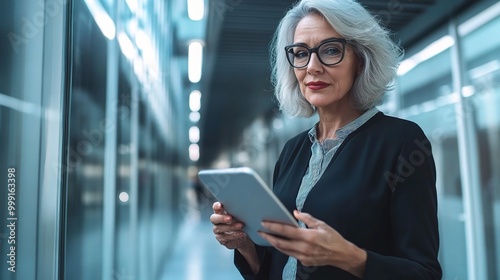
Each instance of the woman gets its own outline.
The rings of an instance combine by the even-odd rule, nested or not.
[[[281,237],[260,233],[274,247],[262,247],[254,244],[242,230],[244,224],[233,219],[217,201],[213,206],[214,214],[210,217],[216,238],[222,245],[235,250],[235,264],[245,279],[441,279],[441,269],[437,257],[439,244],[435,182],[435,169],[429,142],[420,128],[413,123],[384,115],[375,108],[394,79],[401,51],[390,39],[388,34],[363,7],[354,1],[340,0],[303,0],[288,12],[278,27],[273,44],[273,78],[276,88],[276,95],[282,111],[293,116],[306,116],[319,115],[319,123],[288,141],[276,163],[273,181],[273,190],[299,222],[300,228],[277,223],[263,222],[264,227],[278,233]]]

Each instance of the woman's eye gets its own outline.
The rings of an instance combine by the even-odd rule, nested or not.
[[[335,47],[330,47],[325,49],[324,48],[323,54],[331,56],[337,55],[341,53],[340,49],[339,49]]]
[[[308,56],[310,54],[306,51],[299,51],[295,52],[295,57],[298,58],[304,58]]]

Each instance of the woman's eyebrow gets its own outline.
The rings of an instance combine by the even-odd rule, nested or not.
[[[344,40],[344,38],[335,37],[332,37],[325,39],[320,42],[320,43],[324,43],[324,42],[332,40]]]
[[[293,42],[291,45],[303,46],[308,47],[308,44],[307,44],[303,42]]]
[[[318,44],[316,45],[319,45],[330,40],[342,40],[345,38],[334,37],[330,37],[325,39],[324,39]],[[295,45],[309,47],[309,45],[303,42],[295,42],[291,45]]]

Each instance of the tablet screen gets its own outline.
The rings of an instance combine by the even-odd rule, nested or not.
[[[207,187],[217,200],[222,203],[225,210],[236,219],[242,221],[245,225],[243,229],[247,235],[251,238],[254,243],[264,246],[271,246],[268,242],[262,238],[256,233],[259,231],[269,231],[261,227],[261,222],[265,220],[299,226],[294,218],[272,191],[258,175],[253,169],[246,167],[236,168],[202,170],[198,173],[200,181]],[[269,232],[273,234],[277,233]]]

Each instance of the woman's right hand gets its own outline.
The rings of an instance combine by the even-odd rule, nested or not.
[[[229,249],[242,249],[253,243],[250,239],[242,230],[243,226],[244,226],[242,222],[236,220],[224,210],[223,205],[219,202],[215,202],[212,207],[214,212],[210,217],[210,220],[214,226],[213,227],[213,231],[218,242]]]
[[[247,261],[254,274],[258,272],[260,268],[260,265],[254,242],[241,230],[244,226],[243,222],[238,221],[226,212],[220,202],[215,202],[213,205],[213,209],[214,213],[210,216],[210,220],[214,226],[213,227],[213,231],[219,243],[229,249],[237,249]]]

